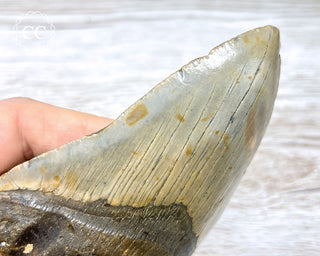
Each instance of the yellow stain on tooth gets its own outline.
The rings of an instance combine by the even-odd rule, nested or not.
[[[183,116],[179,113],[178,112],[175,116],[175,118],[181,122],[184,122],[185,120]]]
[[[126,123],[130,126],[134,125],[136,123],[142,119],[148,114],[148,110],[144,103],[139,103],[126,117]]]
[[[225,148],[228,149],[229,149],[229,137],[228,133],[225,133],[223,136],[223,141],[225,145]]]
[[[193,153],[193,150],[191,145],[188,145],[186,151],[186,155],[189,156]]]

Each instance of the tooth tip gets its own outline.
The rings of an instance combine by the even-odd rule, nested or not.
[[[277,27],[270,25],[268,25],[263,28],[267,30],[270,35],[270,43],[280,46],[280,32],[278,28]]]

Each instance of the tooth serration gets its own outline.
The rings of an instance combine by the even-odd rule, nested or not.
[[[278,85],[280,65],[279,52],[279,34],[277,29],[271,26],[265,26],[248,32],[238,36],[213,49],[208,55],[192,61],[160,83],[142,98],[123,113],[110,125],[98,133],[85,137],[42,155],[14,168],[0,178],[0,191],[23,190],[36,190],[83,202],[93,202],[102,198],[112,206],[130,206],[134,207],[157,206],[167,206],[175,204],[185,205],[193,223],[193,230],[198,237],[209,217],[218,218],[253,156],[261,140],[271,115]]]

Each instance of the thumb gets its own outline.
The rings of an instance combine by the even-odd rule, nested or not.
[[[74,140],[97,131],[110,124],[114,120],[107,118],[101,117],[68,109],[58,107],[27,98],[13,98],[0,101],[0,175],[15,166],[40,154],[48,151]]]

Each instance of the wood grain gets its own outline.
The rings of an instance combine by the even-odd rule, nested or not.
[[[320,140],[319,133],[320,119],[319,63],[317,59],[319,48],[320,5],[318,1],[191,1],[162,1],[157,3],[146,1],[91,1],[87,3],[76,1],[1,1],[0,10],[0,51],[0,97],[27,96],[53,104],[102,115],[115,117],[157,83],[188,60],[204,54],[213,46],[241,32],[261,25],[272,24],[280,28],[282,47],[281,51],[282,65],[279,92],[271,122],[260,148],[245,177],[222,218],[210,232],[197,251],[197,255],[318,255],[320,235],[318,229],[319,224]],[[13,28],[17,18],[30,10],[40,11],[48,16],[55,27],[55,36],[46,47],[38,48],[31,45],[24,48],[16,45],[16,32]]]

